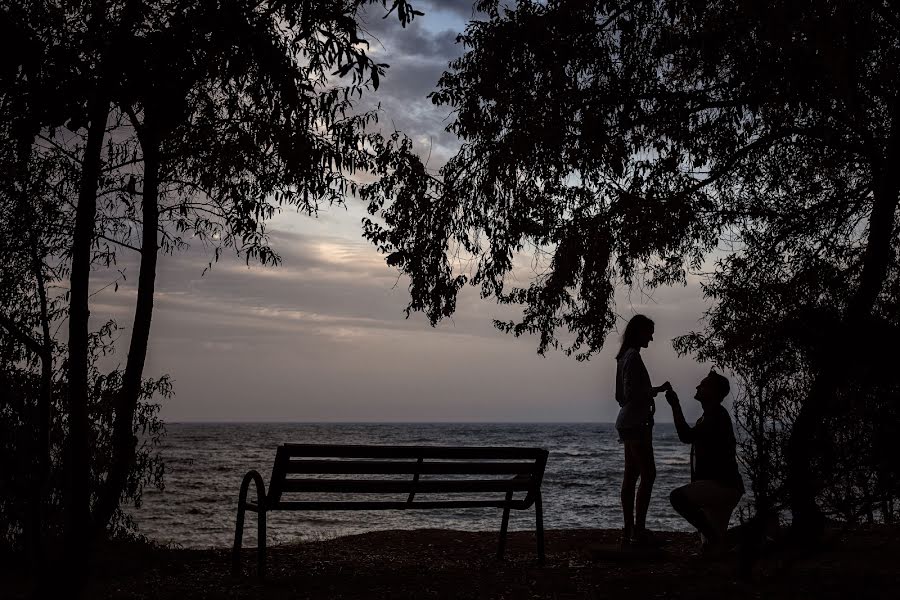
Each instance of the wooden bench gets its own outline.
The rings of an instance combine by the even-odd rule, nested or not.
[[[240,553],[246,510],[258,514],[258,555],[259,575],[264,576],[266,561],[266,513],[277,510],[310,511],[353,510],[403,510],[484,507],[503,509],[497,558],[503,559],[510,509],[524,510],[535,506],[538,561],[544,562],[543,514],[540,488],[549,451],[541,448],[337,445],[284,444],[278,447],[267,494],[262,477],[253,469],[243,479],[239,494],[233,555],[233,573],[240,573]],[[256,485],[256,502],[246,500],[251,481]],[[370,494],[379,494],[387,498],[359,500],[351,498]]]

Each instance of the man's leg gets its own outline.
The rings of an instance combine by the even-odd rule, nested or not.
[[[731,514],[740,498],[740,494],[735,490],[713,481],[699,480],[676,489],[670,495],[670,500],[674,509],[699,530],[705,539],[712,544],[717,544],[724,540]]]
[[[696,484],[692,483],[675,489],[670,494],[670,502],[675,511],[684,518],[702,534],[707,537],[713,530],[712,524],[709,521],[703,509],[696,499],[696,494],[692,492],[692,487]]]
[[[721,542],[726,539],[731,516],[740,499],[741,495],[738,491],[728,487],[713,483],[712,486],[714,486],[709,494],[710,502],[704,509],[715,533],[716,541]]]

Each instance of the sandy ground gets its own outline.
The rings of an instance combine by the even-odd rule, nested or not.
[[[807,598],[900,598],[900,528],[877,527],[831,531],[825,543],[811,551],[775,551],[755,563],[751,579],[737,577],[737,555],[732,553],[712,561],[700,555],[696,536],[684,533],[661,534],[661,551],[624,554],[613,551],[619,532],[606,530],[551,530],[546,533],[547,559],[543,567],[537,564],[534,533],[511,532],[505,561],[495,560],[498,533],[440,530],[386,531],[288,546],[270,547],[268,573],[264,582],[256,577],[255,548],[244,549],[242,575],[231,576],[229,550],[188,550],[157,548],[131,543],[111,544],[102,548],[95,559],[86,598],[481,598],[615,599],[638,598],[766,598],[801,600]],[[9,598],[27,597],[28,584],[22,569],[8,563],[4,577]]]

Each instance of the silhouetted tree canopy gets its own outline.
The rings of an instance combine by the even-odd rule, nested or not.
[[[470,23],[458,40],[467,49],[442,77],[431,99],[452,112],[448,130],[460,138],[461,148],[436,175],[425,170],[407,140],[398,138],[383,148],[385,178],[367,191],[374,218],[367,223],[367,235],[410,279],[411,309],[425,312],[433,323],[453,312],[457,293],[467,281],[498,302],[523,306],[521,319],[496,324],[508,333],[539,335],[538,352],[557,345],[583,359],[600,349],[615,320],[613,292],[617,284],[654,286],[684,282],[687,272],[714,268],[705,291],[716,303],[703,331],[682,340],[679,348],[726,366],[792,365],[787,377],[808,376],[790,448],[795,499],[819,489],[811,482],[810,455],[822,449],[814,432],[849,381],[879,375],[897,359],[896,345],[875,362],[866,351],[884,331],[896,331],[898,290],[897,204],[900,187],[900,9],[891,3],[808,0],[756,2],[645,0],[598,2],[478,1],[489,18]],[[531,254],[531,266],[518,257]]]
[[[519,2],[508,10],[491,1],[478,4],[491,18],[470,24],[459,39],[468,49],[441,79],[432,101],[453,111],[448,130],[458,135],[463,146],[435,178],[414,167],[374,192],[373,212],[384,208],[385,230],[373,223],[371,236],[412,279],[413,308],[425,311],[434,320],[446,315],[463,276],[499,301],[525,304],[523,319],[509,328],[515,333],[540,333],[543,351],[561,326],[580,335],[570,349],[598,350],[614,318],[609,304],[613,282],[632,283],[641,275],[649,286],[683,281],[686,266],[698,266],[726,230],[741,234],[741,245],[768,245],[774,254],[790,249],[792,270],[802,270],[830,240],[858,240],[846,245],[844,260],[863,265],[866,248],[883,255],[890,238],[895,193],[876,203],[895,155],[897,22],[890,11],[874,3],[867,11],[837,2],[752,3],[651,1],[607,2]],[[547,256],[533,284],[524,289],[509,283],[515,253],[535,247]],[[428,251],[442,246],[475,256],[471,274],[455,272],[430,258]],[[869,268],[851,269],[857,285],[870,270],[876,282],[883,281],[883,259]],[[867,228],[872,211],[886,212],[880,230]]]

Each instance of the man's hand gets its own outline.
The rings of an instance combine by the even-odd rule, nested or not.
[[[659,392],[668,391],[672,390],[672,387],[669,381],[667,381],[660,386],[651,388],[653,396],[656,396]]]
[[[677,395],[674,390],[670,386],[665,395],[666,399],[670,406],[674,406],[679,403],[679,399]]]

